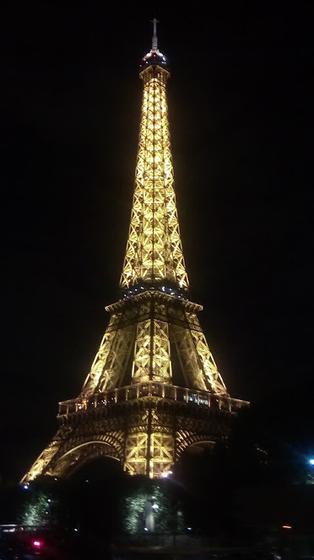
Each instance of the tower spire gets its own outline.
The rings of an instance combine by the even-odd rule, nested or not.
[[[153,49],[144,57],[140,77],[144,83],[144,87],[138,151],[135,175],[135,185],[129,232],[120,285],[123,291],[130,294],[139,290],[155,288],[164,291],[172,289],[181,292],[187,292],[189,284],[182,247],[174,186],[174,175],[171,150],[168,116],[166,87],[169,76],[164,55],[158,50],[156,29],[157,19],[153,19]]]
[[[152,45],[152,49],[153,51],[157,51],[158,49],[158,44],[157,29],[157,25],[159,22],[155,17],[152,21],[153,25],[153,30]]]

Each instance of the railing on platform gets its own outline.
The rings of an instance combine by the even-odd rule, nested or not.
[[[89,397],[81,397],[59,403],[59,416],[62,416],[95,409],[96,408],[129,401],[134,401],[146,397],[158,397],[163,399],[182,402],[208,407],[213,407],[217,409],[230,412],[234,412],[244,406],[248,405],[247,401],[240,400],[231,398],[226,395],[219,395],[206,392],[158,382],[147,382],[126,386],[105,392],[95,394]]]

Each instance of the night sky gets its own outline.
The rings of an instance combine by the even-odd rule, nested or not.
[[[142,10],[131,13],[105,14],[101,3],[75,3],[72,7],[44,2],[4,18],[1,36],[1,131],[2,272],[1,431],[0,475],[13,479],[22,475],[55,432],[57,401],[77,396],[93,359],[108,320],[104,307],[119,298],[118,285],[129,224],[143,83],[138,78],[138,61],[151,48],[151,17],[159,18],[159,49],[168,57],[171,73],[168,96],[178,209],[184,250],[191,284],[191,299],[204,305],[202,325],[221,372],[232,396],[254,401],[282,425],[284,439],[304,437],[305,445],[312,446],[313,334],[313,72],[314,68],[313,13],[310,3],[296,3],[294,9],[254,8],[252,3],[212,6],[208,18],[201,11],[170,13],[159,4],[158,13]]]

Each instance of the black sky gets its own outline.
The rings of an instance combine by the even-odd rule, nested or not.
[[[191,299],[205,304],[201,323],[232,396],[248,399],[273,410],[288,426],[298,425],[308,439],[312,429],[313,315],[313,67],[313,8],[301,1],[296,8],[251,8],[250,4],[210,6],[208,19],[197,10],[173,13],[159,6],[159,44],[168,58],[172,75],[168,94],[178,206],[184,248],[191,284]],[[4,18],[1,42],[2,103],[1,178],[2,204],[2,278],[1,437],[0,474],[13,477],[21,475],[55,431],[57,401],[77,396],[108,321],[103,307],[118,298],[118,285],[129,222],[142,90],[137,63],[150,47],[151,28],[149,21],[155,14],[140,9],[130,15],[104,13],[100,3],[79,3],[66,8],[45,2]]]

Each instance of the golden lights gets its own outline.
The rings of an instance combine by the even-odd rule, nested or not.
[[[167,108],[166,89],[167,71],[157,66],[154,70],[150,67],[141,72],[144,83],[144,90],[137,162],[135,177],[135,187],[129,232],[124,263],[120,282],[121,288],[128,288],[142,281],[158,281],[167,280],[184,289],[188,289],[188,279],[183,254],[173,185],[174,181]]]
[[[166,85],[169,74],[165,68],[151,64],[141,72],[144,88],[134,192],[129,233],[120,284],[125,298],[107,308],[111,317],[98,351],[78,398],[59,404],[67,411],[59,415],[61,426],[52,442],[41,454],[24,478],[24,482],[33,480],[40,475],[65,476],[78,465],[94,456],[109,454],[122,462],[124,470],[132,474],[145,474],[151,478],[167,476],[182,450],[191,443],[208,438],[210,430],[206,419],[204,435],[193,432],[193,418],[182,416],[180,421],[183,426],[188,422],[188,428],[177,428],[170,413],[169,418],[157,411],[157,403],[166,399],[173,404],[181,399],[186,404],[207,408],[211,407],[211,397],[215,395],[220,406],[224,400],[231,401],[199,323],[197,315],[202,308],[186,299],[184,292],[188,290],[189,284],[184,260],[177,214],[167,108]],[[181,374],[183,384],[174,385],[172,368]],[[109,419],[101,413],[101,407],[112,406]],[[115,408],[116,404],[124,409],[123,423]],[[79,419],[77,424],[70,419],[74,416]],[[126,405],[136,401],[136,407]]]

